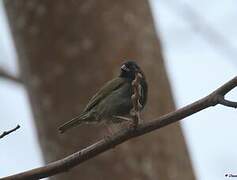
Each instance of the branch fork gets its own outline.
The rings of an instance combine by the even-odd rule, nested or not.
[[[218,105],[216,104],[220,104],[228,107],[237,108],[237,102],[233,101],[232,101],[225,99],[225,95],[229,92],[234,88],[236,87],[235,84],[237,84],[237,77],[235,77],[224,86],[221,87],[212,93],[208,96],[206,97],[209,98],[210,102],[212,105],[213,106]]]

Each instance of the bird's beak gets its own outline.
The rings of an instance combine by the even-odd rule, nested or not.
[[[127,65],[123,65],[122,64],[121,69],[127,72],[130,71],[126,66]]]

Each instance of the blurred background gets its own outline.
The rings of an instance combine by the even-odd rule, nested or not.
[[[88,99],[102,84],[116,75],[120,64],[126,59],[136,59],[146,73],[150,88],[149,104],[144,113],[144,119],[150,119],[186,105],[206,95],[236,75],[237,69],[237,62],[235,58],[237,54],[237,27],[235,22],[237,2],[233,0],[220,1],[188,0],[146,0],[120,2],[110,2],[102,1],[98,4],[93,0],[89,0],[85,3],[76,1],[65,1],[52,2],[32,0],[28,1],[0,1],[0,69],[5,71],[14,76],[21,76],[23,83],[17,83],[4,78],[0,78],[0,110],[1,118],[0,133],[15,127],[18,123],[22,127],[12,134],[0,140],[0,177],[37,167],[70,154],[96,141],[106,133],[101,127],[98,134],[92,133],[96,127],[86,127],[80,128],[63,136],[58,135],[57,130],[58,125],[74,116],[83,108]],[[177,123],[161,130],[124,144],[116,149],[78,167],[68,173],[53,177],[57,179],[76,179],[80,177],[84,179],[93,179],[93,172],[98,179],[106,179],[110,177],[121,179],[176,179],[219,180],[226,179],[225,174],[237,174],[236,110],[218,105],[182,120],[181,127]],[[231,100],[236,100],[237,91],[235,90],[226,96]],[[106,170],[110,168],[111,177]],[[147,145],[151,150],[143,149]]]

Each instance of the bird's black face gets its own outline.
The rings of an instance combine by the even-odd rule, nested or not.
[[[121,67],[120,77],[121,77],[133,80],[135,78],[135,74],[136,72],[140,72],[141,71],[139,66],[133,61],[128,61],[124,63],[123,63]]]

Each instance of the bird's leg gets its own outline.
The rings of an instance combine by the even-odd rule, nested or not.
[[[134,119],[132,119],[135,118],[138,118],[137,121],[140,122],[140,114],[139,112],[136,116],[135,112],[130,112],[130,116],[131,115],[133,118],[125,117],[123,116],[113,116],[113,117],[118,119],[124,121],[128,122],[128,127],[132,129],[134,129]]]
[[[114,116],[114,117],[123,121],[125,121],[129,123],[128,125],[130,129],[131,127],[133,130],[134,126],[134,119],[122,116]],[[134,113],[135,113],[135,112],[134,111]],[[133,116],[132,115],[132,117],[133,117]]]
[[[132,121],[132,119],[127,117],[121,116],[113,116],[114,118],[119,119],[125,121],[130,121],[128,122]]]

